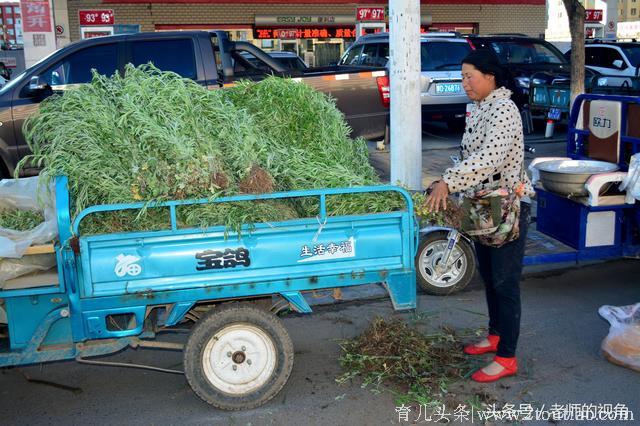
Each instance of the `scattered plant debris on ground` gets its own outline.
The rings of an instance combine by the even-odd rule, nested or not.
[[[387,321],[377,317],[360,336],[340,343],[343,352],[340,361],[344,373],[336,379],[338,383],[343,383],[355,378],[361,378],[363,387],[368,387],[374,392],[390,391],[396,395],[397,403],[433,406],[444,400],[449,385],[467,376],[475,367],[462,352],[462,343],[454,330],[443,326],[438,332],[426,335],[400,320]]]

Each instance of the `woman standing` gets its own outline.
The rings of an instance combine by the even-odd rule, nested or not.
[[[433,211],[446,208],[448,194],[473,188],[477,190],[499,187],[514,189],[524,183],[524,196],[521,201],[520,224],[520,234],[518,239],[497,248],[475,243],[479,269],[485,285],[489,317],[489,332],[487,337],[464,348],[465,353],[472,355],[496,352],[493,362],[475,372],[471,379],[480,382],[491,382],[517,373],[516,348],[519,335],[521,310],[519,281],[521,277],[525,243],[530,214],[530,201],[528,197],[535,192],[522,169],[524,165],[524,149],[522,123],[518,108],[510,98],[512,92],[506,88],[506,74],[494,53],[489,50],[474,50],[464,59],[462,65],[463,87],[469,98],[474,101],[474,107],[468,119],[461,146],[462,160],[453,167],[447,169],[440,180],[433,183],[426,205]]]

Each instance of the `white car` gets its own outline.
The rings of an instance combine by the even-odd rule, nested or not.
[[[585,44],[585,63],[586,67],[603,75],[608,76],[637,76],[638,70],[640,63],[640,43],[624,42],[615,42],[599,41]],[[567,59],[570,59],[571,50],[564,54]]]

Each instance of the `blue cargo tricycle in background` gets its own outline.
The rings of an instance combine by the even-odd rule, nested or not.
[[[640,97],[584,94],[576,97],[571,111],[567,138],[566,157],[541,157],[533,159],[529,167],[536,192],[536,219],[529,229],[523,265],[530,265],[626,258],[640,258],[640,211],[638,170],[630,170],[631,162],[640,155]],[[416,258],[417,284],[431,294],[449,294],[465,287],[474,275],[475,259],[470,238],[457,231],[445,227],[425,229]],[[620,182],[634,181],[636,186],[617,191]]]
[[[419,232],[410,195],[402,189],[390,186],[313,190],[220,198],[215,200],[175,201],[148,206],[137,204],[93,206],[83,211],[71,222],[68,181],[61,176],[55,183],[59,242],[53,247],[57,261],[56,272],[43,272],[8,280],[0,293],[9,331],[0,350],[0,366],[14,366],[73,359],[83,361],[88,358],[117,352],[129,346],[180,349],[184,351],[184,375],[197,396],[215,407],[232,410],[256,407],[274,397],[286,383],[292,369],[294,352],[289,335],[278,316],[260,306],[265,299],[270,307],[272,295],[280,296],[297,312],[310,313],[311,309],[302,292],[383,282],[395,309],[414,309],[416,304],[414,259]],[[319,200],[320,217],[266,224],[248,224],[241,234],[226,233],[223,226],[200,229],[179,229],[175,210],[184,205],[268,200],[309,197]],[[79,232],[81,222],[89,215],[143,208],[163,208],[169,211],[170,223],[167,229],[85,236]],[[405,210],[384,213],[333,217],[327,210],[326,197],[367,192],[399,193],[406,203]],[[158,331],[178,324],[187,318],[195,321],[185,346],[154,340]]]

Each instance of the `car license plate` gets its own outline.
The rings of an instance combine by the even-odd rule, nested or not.
[[[552,120],[559,120],[561,116],[561,112],[559,108],[550,108],[549,112],[548,113],[548,118]]]
[[[460,92],[461,90],[461,84],[459,83],[437,83],[435,89],[436,94],[455,94]]]

